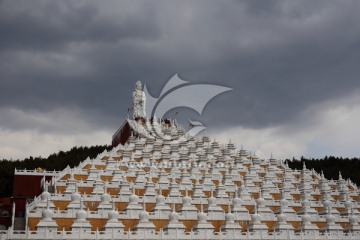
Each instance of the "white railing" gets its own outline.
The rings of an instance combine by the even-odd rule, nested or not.
[[[176,240],[174,239],[183,240],[217,240],[221,239],[226,240],[234,239],[243,240],[269,240],[273,239],[282,240],[311,240],[315,239],[320,240],[356,240],[360,239],[360,233],[349,233],[339,232],[329,233],[309,232],[305,233],[303,232],[295,233],[292,231],[270,232],[248,232],[244,231],[238,234],[234,234],[233,232],[217,232],[215,233],[207,231],[206,233],[190,231],[186,233],[179,231],[175,234],[170,234],[165,232],[161,229],[157,232],[153,230],[146,230],[144,231],[140,230],[136,232],[132,231],[125,232],[121,231],[82,231],[78,232],[68,231],[44,231],[40,232],[34,231],[15,231],[11,230],[5,231],[0,231],[0,240],[15,240],[34,239],[38,240],[47,239],[64,239],[69,240],[88,239],[115,240],[113,239],[150,240],[156,239],[169,240]]]
[[[27,210],[30,211],[34,209],[37,204],[40,200],[41,199],[41,195],[37,196],[39,197],[34,197],[33,201],[28,204],[27,206]]]
[[[45,176],[54,176],[58,175],[60,171],[54,171],[56,170],[50,171],[45,170],[41,171],[36,170],[20,169],[16,169],[15,167],[14,174],[17,175],[28,175]]]
[[[65,169],[58,173],[60,174],[57,175],[57,179],[60,180],[67,174],[70,173],[70,168],[68,165]]]

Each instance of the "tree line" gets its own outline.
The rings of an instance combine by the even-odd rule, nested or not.
[[[8,197],[12,195],[14,175],[14,169],[26,169],[33,170],[37,168],[45,169],[48,171],[56,170],[58,171],[62,170],[68,166],[72,167],[77,166],[80,162],[85,160],[87,157],[94,158],[100,153],[105,150],[110,150],[111,146],[107,145],[98,146],[86,147],[74,147],[70,150],[65,152],[60,150],[58,153],[51,154],[48,158],[38,157],[33,157],[31,156],[22,160],[5,160],[7,159],[0,160],[0,197]]]
[[[339,171],[340,171],[343,179],[347,179],[349,178],[355,183],[359,186],[360,184],[360,158],[346,158],[330,156],[325,156],[324,158],[318,159],[309,159],[302,157],[298,159],[293,158],[292,160],[287,159],[288,164],[290,168],[295,169],[301,170],[303,167],[304,161],[307,169],[313,169],[319,173],[323,172],[326,179],[332,179],[337,180],[339,177]]]

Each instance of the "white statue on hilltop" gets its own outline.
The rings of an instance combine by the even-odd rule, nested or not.
[[[135,89],[133,93],[133,119],[141,117],[144,118],[146,117],[145,108],[145,103],[146,99],[145,94],[142,90],[142,85],[140,81],[137,81],[135,87]]]

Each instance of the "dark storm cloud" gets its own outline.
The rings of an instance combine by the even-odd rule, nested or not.
[[[15,49],[46,50],[50,51],[73,42],[101,42],[106,43],[119,41],[123,39],[151,39],[159,37],[159,30],[154,23],[152,5],[147,4],[143,7],[148,9],[141,14],[134,14],[130,13],[125,16],[124,9],[119,8],[119,14],[123,16],[116,18],[100,14],[98,6],[91,3],[83,4],[74,1],[33,1],[30,3],[14,1],[2,3],[2,7],[0,19],[0,32],[3,33],[0,42],[0,48],[5,49],[11,48]]]
[[[155,97],[172,74],[178,73],[186,80],[196,83],[209,83],[227,86],[235,89],[214,99],[205,110],[203,118],[208,125],[221,127],[238,125],[257,128],[273,125],[278,125],[292,121],[306,108],[315,103],[343,96],[360,87],[358,77],[360,73],[360,30],[359,3],[355,1],[340,2],[324,1],[277,1],[201,2],[179,1],[170,3],[166,1],[146,2],[75,2],[3,1],[0,8],[0,108],[11,108],[33,111],[47,112],[60,107],[83,111],[83,117],[95,126],[114,129],[127,114],[126,110],[131,103],[131,93],[135,82],[140,79],[147,84]],[[201,119],[197,114],[183,110],[183,118],[191,117]],[[11,128],[17,125],[8,120],[0,123]]]
[[[90,50],[97,44],[116,44],[122,41],[132,41],[137,39],[150,40],[159,37],[159,28],[154,23],[151,5],[145,4],[139,8],[147,8],[139,16],[137,11],[125,14],[126,9],[119,9],[119,18],[113,18],[99,13],[99,8],[92,4],[78,4],[74,2],[56,2],[38,1],[29,3],[25,2],[10,1],[1,3],[0,26],[1,37],[0,42],[1,79],[0,84],[0,106],[30,110],[50,111],[55,108],[79,106],[83,108],[97,109],[97,115],[105,114],[110,110],[111,98],[122,96],[125,100],[118,100],[126,104],[130,104],[128,89],[132,89],[133,83],[113,85],[118,82],[117,73],[97,72],[96,66],[86,63],[92,61],[78,56],[72,44],[86,45]],[[3,124],[15,125],[13,121],[3,121]],[[119,108],[111,110],[118,113],[124,109]],[[96,115],[92,120],[97,119]]]

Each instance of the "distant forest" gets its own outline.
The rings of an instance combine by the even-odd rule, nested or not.
[[[307,169],[312,169],[313,167],[315,171],[319,173],[323,171],[325,178],[337,180],[339,176],[339,171],[340,171],[343,179],[347,179],[349,178],[355,183],[359,186],[360,184],[360,158],[346,158],[330,156],[326,156],[321,159],[309,159],[303,158],[299,159],[286,160],[288,163],[290,168],[299,170],[303,168],[303,162],[305,162]]]
[[[0,197],[8,197],[12,195],[13,184],[14,176],[14,169],[27,169],[32,170],[40,167],[49,171],[56,170],[62,170],[68,166],[73,167],[78,165],[82,161],[86,159],[87,157],[94,158],[100,153],[105,150],[110,150],[112,147],[108,145],[103,146],[81,147],[74,147],[70,150],[65,152],[60,150],[58,153],[51,154],[48,158],[36,157],[35,158],[31,156],[23,160],[0,160]]]
[[[52,154],[48,158],[36,157],[37,158],[30,157],[23,160],[0,160],[0,197],[7,197],[12,195],[13,182],[14,176],[14,169],[35,169],[39,167],[48,170],[62,170],[67,166],[73,167],[77,165],[88,157],[95,158],[97,155],[105,150],[110,150],[112,146],[106,145],[102,146],[84,147],[74,147],[69,151],[62,151]],[[344,179],[350,178],[355,184],[360,185],[360,158],[342,158],[332,156],[321,159],[307,159],[303,158],[299,159],[285,160],[289,164],[289,168],[302,170],[304,161],[308,170],[314,168],[319,174],[322,170],[327,179],[338,179],[340,170]]]

